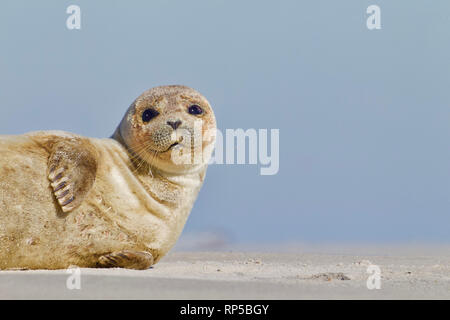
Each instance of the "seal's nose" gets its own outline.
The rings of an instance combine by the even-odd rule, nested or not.
[[[175,130],[180,126],[182,122],[179,120],[175,121],[167,121],[168,126],[169,125]]]

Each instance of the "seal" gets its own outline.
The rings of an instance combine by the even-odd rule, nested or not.
[[[156,87],[145,92],[132,103],[113,135],[103,139],[85,137],[61,131],[40,131],[14,136],[0,135],[0,257],[0,269],[60,269],[75,265],[81,267],[116,267],[138,269],[146,269],[161,259],[176,242],[184,226],[205,177],[208,162],[215,144],[216,123],[213,111],[208,101],[200,93],[188,87],[175,85]]]

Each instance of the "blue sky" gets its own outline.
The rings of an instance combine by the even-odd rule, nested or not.
[[[450,91],[448,86],[450,78],[450,3],[446,1],[330,1],[160,1],[4,1],[0,6],[0,134],[17,134],[36,130],[59,129],[95,137],[109,137],[131,102],[147,88],[165,84],[183,84],[193,87],[205,95],[214,107],[219,129],[280,129],[280,170],[276,176],[261,176],[256,165],[213,165],[208,170],[207,179],[185,228],[186,233],[210,231],[224,233],[237,243],[332,242],[373,242],[377,243],[406,242],[450,242]],[[66,8],[72,4],[80,5],[82,30],[68,30]],[[366,8],[373,3],[381,7],[381,30],[368,30]]]

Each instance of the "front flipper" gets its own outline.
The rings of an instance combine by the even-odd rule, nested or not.
[[[48,164],[48,176],[55,196],[63,212],[70,212],[81,204],[91,188],[95,179],[97,168],[96,152],[94,147],[87,139],[79,138],[70,138],[59,141],[53,145]]]
[[[105,268],[112,268],[116,267],[121,268],[136,269],[140,270],[147,269],[152,265],[154,260],[152,254],[148,252],[144,251],[126,251],[115,252],[101,256],[98,261],[98,266]]]

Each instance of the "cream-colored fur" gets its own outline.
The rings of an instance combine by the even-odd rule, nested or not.
[[[152,105],[156,99],[167,98],[166,105],[160,107],[160,115],[153,120],[152,127],[144,123],[136,124],[130,115],[142,113],[137,100],[130,108],[120,126],[112,138],[103,139],[87,138],[59,131],[36,132],[18,136],[0,136],[0,268],[57,269],[76,265],[82,267],[94,267],[99,265],[99,258],[110,253],[126,251],[151,253],[155,263],[170,250],[179,236],[187,219],[203,181],[214,137],[204,142],[202,150],[208,152],[202,163],[194,165],[189,168],[185,165],[174,171],[178,166],[172,163],[167,152],[153,152],[148,148],[141,150],[131,143],[125,143],[124,132],[128,139],[135,139],[128,127],[132,126],[141,133],[154,132],[156,124],[163,125],[168,115],[174,115],[188,126],[193,116],[185,112],[186,104],[180,104],[176,98],[181,94],[188,95],[209,112],[203,120],[208,129],[215,129],[215,121],[212,110],[206,100],[193,90],[185,87],[173,86],[153,89],[145,93],[141,104]],[[56,199],[48,177],[48,166],[53,144],[72,140],[81,141],[81,150],[85,144],[93,148],[97,167],[93,183],[86,196],[78,206],[65,213]]]

